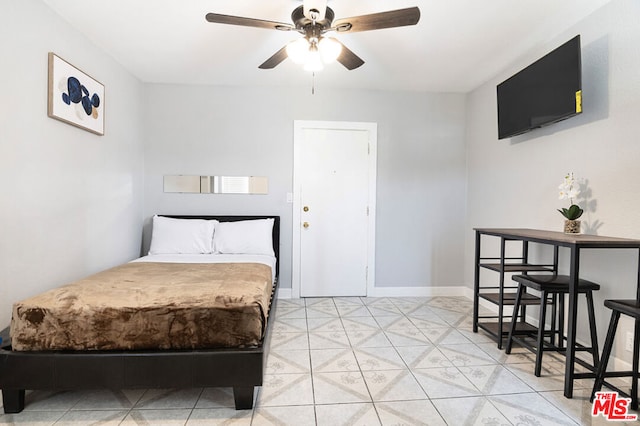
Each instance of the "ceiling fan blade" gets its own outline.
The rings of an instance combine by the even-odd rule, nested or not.
[[[243,26],[260,28],[284,30],[286,31],[295,30],[294,26],[290,24],[271,21],[250,18],[227,15],[212,13],[208,13],[205,18],[208,22]]]
[[[278,65],[288,57],[286,50],[286,46],[285,46],[279,50],[273,55],[258,67],[261,69],[272,69]]]
[[[337,20],[333,25],[333,29],[339,32],[357,32],[397,27],[413,25],[417,24],[420,18],[420,11],[418,7],[409,8],[358,16]]]
[[[364,60],[363,60],[339,41],[334,39],[334,40],[342,45],[341,54],[340,52],[339,56],[335,59],[349,70],[352,70],[357,68],[364,64]]]

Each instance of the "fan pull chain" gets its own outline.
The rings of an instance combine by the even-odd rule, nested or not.
[[[311,94],[314,95],[315,93],[315,72],[312,72],[312,87]]]

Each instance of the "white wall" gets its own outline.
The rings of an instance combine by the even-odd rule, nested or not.
[[[0,224],[0,329],[9,324],[12,303],[21,299],[135,257],[139,254],[141,244],[143,159],[142,155],[140,102],[142,85],[112,59],[74,30],[41,2],[36,0],[13,0],[0,3],[0,53],[3,59],[0,85]],[[51,50],[106,85],[106,116],[105,135],[101,137],[47,117],[47,54]]]
[[[376,287],[418,287],[463,285],[463,274],[460,264],[463,251],[463,228],[465,207],[464,96],[455,94],[402,93],[316,89],[315,96],[305,89],[160,85],[147,85],[144,98],[145,112],[145,215],[148,223],[152,214],[278,214],[282,216],[281,249],[281,288],[291,288],[292,205],[286,203],[286,192],[292,192],[293,154],[293,120],[361,121],[378,123],[377,220]],[[162,193],[162,176],[169,174],[236,175],[269,176],[269,195],[230,195],[166,194]]]
[[[587,233],[640,239],[640,144],[638,140],[638,119],[640,115],[640,50],[638,46],[640,27],[637,20],[640,15],[640,3],[636,0],[615,0],[554,39],[538,51],[528,53],[501,74],[469,94],[467,108],[468,213],[466,231],[466,283],[473,283],[473,227],[527,227],[562,231],[563,218],[555,209],[568,206],[566,201],[557,200],[557,188],[566,172],[572,171],[587,183],[586,200],[580,200],[584,209],[583,228]],[[500,142],[497,138],[496,85],[576,34],[581,34],[583,71],[583,113],[560,123]],[[582,257],[581,276],[603,284],[596,298],[599,321],[599,334],[603,340],[610,312],[601,305],[604,298],[635,297],[638,252],[630,250],[594,250],[585,252]],[[619,353],[619,357],[630,359],[630,353]],[[549,253],[539,248],[541,256]],[[630,322],[623,322],[627,330]]]

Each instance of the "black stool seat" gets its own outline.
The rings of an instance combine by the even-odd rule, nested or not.
[[[626,300],[605,300],[604,305],[609,308],[619,311],[623,314],[639,319],[640,317],[640,305],[637,301],[632,299]]]
[[[514,304],[511,328],[508,335],[505,353],[510,354],[513,342],[516,341],[536,354],[534,374],[539,377],[541,373],[543,351],[550,351],[565,352],[564,341],[564,295],[569,293],[570,277],[566,275],[537,274],[533,275],[516,275],[511,278],[519,284]],[[528,337],[535,337],[535,345],[531,344],[523,338],[516,337],[520,335],[528,335],[533,333],[522,332],[516,331],[516,323],[520,308],[522,298],[528,288],[540,292],[540,308],[538,329],[536,335]],[[592,292],[601,289],[599,284],[579,278],[577,293],[586,295],[590,329],[591,347],[576,344],[575,351],[586,351],[592,353],[593,365],[589,365],[579,358],[575,361],[586,367],[595,370],[598,365],[598,348],[593,298]],[[550,330],[545,330],[546,309],[549,302],[552,306],[551,323]],[[554,344],[556,336],[558,337],[558,345]],[[545,336],[549,337],[549,342],[545,341]]]
[[[612,313],[600,363],[591,396],[591,402],[594,399],[596,392],[600,391],[603,385],[604,385],[616,391],[623,396],[631,399],[631,408],[638,411],[638,382],[640,374],[639,370],[640,344],[640,304],[637,300],[631,299],[619,299],[617,300],[605,300],[604,305],[612,310]],[[634,333],[632,371],[613,371],[607,372],[607,366],[612,349],[619,319],[621,314],[629,316],[635,320]],[[618,387],[605,380],[610,377],[632,377],[631,392],[626,392]]]
[[[568,294],[569,288],[569,276],[565,275],[543,275],[517,275],[513,277],[513,280],[535,290],[540,291],[545,290],[549,292]],[[579,279],[578,284],[578,292],[595,291],[600,290],[600,285],[584,279]]]

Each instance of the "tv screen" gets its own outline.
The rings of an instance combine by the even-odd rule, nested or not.
[[[503,82],[497,86],[498,123],[498,133],[499,139],[510,137],[568,118],[582,112],[581,99],[581,59],[580,36],[578,35]]]

